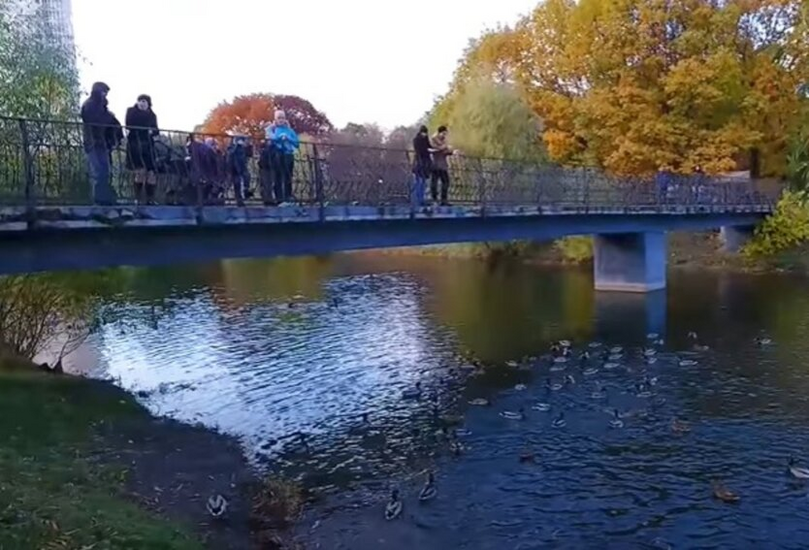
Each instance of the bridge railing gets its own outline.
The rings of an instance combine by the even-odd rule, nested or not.
[[[451,203],[472,206],[529,205],[593,209],[668,206],[766,206],[776,201],[780,189],[762,189],[754,180],[684,176],[618,178],[593,169],[528,163],[515,160],[452,156],[448,165],[451,181],[448,198]],[[92,185],[83,143],[83,124],[74,122],[35,120],[0,117],[0,205],[92,205]],[[412,205],[412,151],[318,142],[304,142],[294,157],[293,194],[296,203],[322,205]],[[156,191],[152,199],[156,204],[196,206],[237,203],[234,187],[235,176],[227,153],[235,137],[163,130],[154,139],[154,148],[147,148],[156,172]],[[247,139],[249,184],[247,205],[273,201],[273,175],[262,153],[263,141]],[[126,139],[111,150],[112,183],[120,204],[135,204],[144,197],[137,195]]]

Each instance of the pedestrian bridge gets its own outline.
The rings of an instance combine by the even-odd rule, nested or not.
[[[407,151],[306,143],[295,158],[294,204],[268,206],[267,176],[253,154],[249,165],[255,194],[237,202],[228,169],[200,171],[178,143],[199,143],[202,137],[189,134],[167,136],[168,154],[156,159],[158,186],[152,205],[138,204],[122,148],[112,151],[113,184],[118,194],[117,206],[91,206],[91,183],[85,167],[79,125],[0,118],[0,274],[205,261],[216,259],[316,254],[364,249],[520,239],[546,241],[572,235],[595,236],[595,287],[600,290],[645,292],[666,287],[666,232],[722,229],[728,248],[737,248],[756,224],[772,211],[778,190],[765,191],[749,180],[696,177],[632,179],[610,177],[593,170],[561,168],[496,159],[456,158],[451,165],[450,206],[427,206],[415,203],[411,194],[410,162]],[[226,150],[230,137],[215,136]]]

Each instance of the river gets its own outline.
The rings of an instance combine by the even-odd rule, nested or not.
[[[256,467],[300,479],[320,497],[303,519],[299,531],[314,549],[375,549],[694,548],[802,548],[809,539],[809,490],[786,471],[790,455],[809,467],[809,296],[806,279],[785,275],[748,276],[698,271],[670,273],[668,291],[649,296],[595,293],[587,271],[367,253],[264,261],[223,261],[211,265],[115,270],[116,290],[105,293],[99,312],[103,325],[73,362],[86,374],[111,379],[132,392],[153,412],[212,427],[239,437]],[[382,511],[393,487],[402,491],[403,517],[386,523]],[[554,362],[548,351],[552,341],[571,340],[574,353],[566,363]],[[435,472],[437,497],[423,504],[417,497],[427,471]],[[718,480],[742,498],[733,505],[713,497],[712,481]],[[418,382],[423,390],[420,400],[402,398]],[[525,410],[524,420],[503,419],[501,412]],[[691,428],[687,434],[672,430],[674,417]],[[487,399],[491,406],[471,406],[473,399]],[[565,426],[552,426],[563,412]]]

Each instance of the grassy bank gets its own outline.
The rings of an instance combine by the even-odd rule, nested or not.
[[[195,428],[153,418],[129,394],[105,382],[39,372],[20,362],[0,361],[0,550],[54,548],[81,549],[142,549],[249,548],[248,511],[237,486],[249,475],[239,449],[223,436]],[[224,493],[232,502],[230,517],[219,525],[209,521],[204,504],[209,494]]]

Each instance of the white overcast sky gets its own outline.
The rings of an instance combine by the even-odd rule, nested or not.
[[[470,38],[499,23],[511,24],[538,4],[536,0],[302,0],[73,0],[73,22],[80,59],[83,86],[87,92],[92,82],[100,79],[111,85],[110,104],[120,119],[141,92],[151,94],[162,128],[189,129],[200,122],[217,103],[241,94],[264,92],[299,95],[309,100],[339,127],[348,122],[376,122],[388,129],[413,122],[432,106],[433,98],[445,92],[457,63]]]

